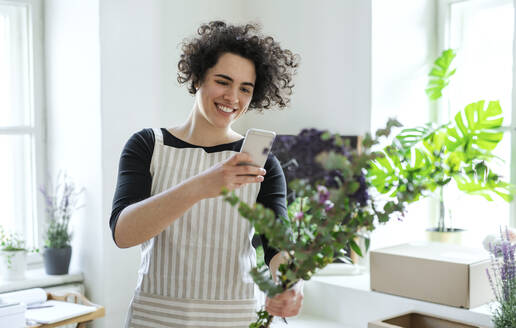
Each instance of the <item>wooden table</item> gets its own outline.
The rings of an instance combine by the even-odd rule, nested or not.
[[[67,301],[66,302],[72,301],[73,303],[96,307],[97,309],[93,312],[83,315],[71,318],[50,324],[41,324],[29,325],[25,328],[49,328],[58,327],[71,324],[77,324],[77,328],[86,328],[86,323],[98,318],[105,316],[105,307],[95,304],[88,300],[85,296],[75,293],[68,293],[61,296],[55,295],[51,293],[47,293],[47,300]]]

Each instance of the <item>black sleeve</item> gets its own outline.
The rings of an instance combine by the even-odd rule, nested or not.
[[[112,232],[113,240],[115,240],[115,228],[121,211],[126,207],[149,197],[151,192],[151,188],[152,180],[150,172],[150,164],[154,148],[154,134],[152,129],[144,129],[132,135],[125,145],[120,158],[119,165],[117,183],[112,206],[112,210],[110,220],[110,227]]]
[[[265,207],[273,210],[276,215],[276,218],[285,217],[287,216],[286,198],[286,183],[282,168],[279,162],[274,155],[270,155],[265,165],[266,175],[264,176],[264,180],[261,184],[260,190],[257,198],[257,202],[262,204]],[[268,241],[264,235],[260,235],[264,251],[265,262],[268,266],[270,261],[278,252],[278,250],[269,246]]]

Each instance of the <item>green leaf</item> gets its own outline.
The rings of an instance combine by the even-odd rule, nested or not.
[[[396,137],[396,138],[400,143],[402,150],[407,150],[415,146],[419,143],[432,137],[439,131],[448,124],[437,126],[432,123],[428,123],[423,126],[421,126],[414,128],[407,128],[402,130]]]
[[[456,70],[450,67],[452,62],[456,55],[453,49],[448,49],[443,51],[440,57],[436,59],[432,68],[429,74],[429,81],[427,86],[426,93],[430,100],[435,100],[439,99],[442,95],[442,90],[449,84],[449,80],[451,76],[455,74]]]
[[[486,107],[483,100],[468,105],[461,111],[456,114],[454,120],[455,124],[447,129],[448,138],[446,140],[446,146],[450,152],[458,149],[466,153],[467,158],[475,158],[481,150],[492,151],[503,138],[503,133],[498,130],[501,126],[503,121],[502,110],[498,101],[490,101]]]
[[[509,183],[499,180],[498,176],[491,172],[487,168],[486,174],[462,174],[454,176],[458,189],[470,195],[478,195],[483,197],[489,201],[493,200],[492,196],[497,195],[506,201],[509,202],[513,200],[514,186]]]
[[[355,253],[361,257],[363,257],[362,252],[360,248],[353,239],[350,239],[349,242],[349,244],[351,248]]]
[[[316,161],[323,166],[324,170],[343,170],[350,166],[350,163],[347,157],[341,154],[331,151],[329,152],[322,152],[316,156]]]
[[[267,296],[271,298],[283,291],[283,287],[280,285],[276,285],[272,279],[269,273],[269,269],[267,267],[263,267],[260,269],[256,268],[251,269],[250,274],[255,282],[258,286],[260,290],[264,292]]]
[[[325,131],[321,136],[321,138],[324,142],[325,141],[329,140],[332,136],[332,135],[329,131]]]

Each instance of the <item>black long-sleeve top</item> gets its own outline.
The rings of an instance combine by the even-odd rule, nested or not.
[[[150,171],[150,165],[155,143],[155,137],[152,129],[144,129],[132,135],[125,145],[120,158],[117,183],[115,192],[110,220],[110,226],[114,240],[116,226],[120,213],[125,207],[150,197],[151,193],[152,177]],[[264,167],[267,172],[261,185],[256,201],[266,207],[274,211],[277,217],[287,217],[286,200],[286,184],[284,175],[279,162],[274,155],[270,154]],[[190,144],[174,136],[166,129],[162,128],[164,145],[179,148],[202,148],[209,153],[231,150],[238,152],[242,145],[243,139],[230,143],[208,147],[203,147]],[[268,266],[271,259],[278,251],[270,246],[264,235],[260,235],[265,255],[265,261]]]

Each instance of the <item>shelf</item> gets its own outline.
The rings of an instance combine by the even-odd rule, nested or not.
[[[443,317],[483,327],[492,327],[490,311],[490,305],[488,304],[472,309],[464,309],[407,298],[373,291],[370,288],[370,277],[368,273],[357,275],[314,276],[310,281],[305,283],[304,289],[305,299],[301,317],[306,316],[311,316],[339,323],[346,327],[366,327],[368,322],[386,318],[391,316],[410,311],[415,311]]]
[[[64,275],[47,275],[44,270],[44,268],[39,268],[37,269],[27,270],[25,279],[21,280],[8,281],[4,280],[0,280],[0,293],[4,293],[19,290],[31,288],[41,287],[41,288],[71,283],[83,282],[84,278],[82,273],[72,273]]]

